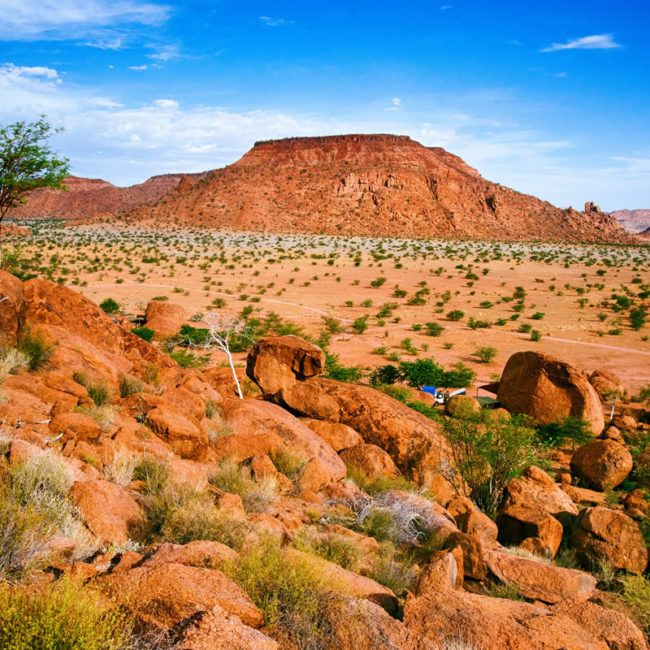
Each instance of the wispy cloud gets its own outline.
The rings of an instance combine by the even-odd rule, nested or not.
[[[95,39],[83,42],[83,45],[103,50],[119,50],[125,47],[125,43],[126,39],[122,36],[108,36],[104,38],[99,36]]]
[[[400,97],[393,97],[391,101],[391,105],[385,109],[385,111],[390,112],[394,112],[399,110],[401,106],[402,101]]]
[[[2,0],[2,21],[0,21],[0,40],[10,41],[21,40],[77,40],[95,36],[98,29],[127,25],[157,25],[162,23],[168,18],[169,8],[164,5],[134,0]]]
[[[591,35],[578,38],[562,43],[554,43],[540,50],[547,53],[568,50],[582,49],[585,50],[608,50],[621,48],[623,46],[614,40],[614,36],[610,33],[605,34]]]
[[[128,66],[128,69],[132,71],[145,71],[150,67],[146,64],[142,64],[144,65],[136,65]]]
[[[181,57],[181,53],[180,48],[176,45],[148,45],[149,48],[155,50],[150,54],[146,56],[150,59],[164,61],[168,61],[175,60]]]
[[[279,27],[286,26],[294,24],[294,21],[282,18],[276,18],[268,16],[260,16],[259,19],[262,24],[267,27]]]

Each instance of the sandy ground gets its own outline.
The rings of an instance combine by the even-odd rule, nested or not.
[[[462,244],[343,239],[312,236],[224,235],[219,233],[118,231],[99,227],[65,228],[43,227],[22,246],[24,255],[40,255],[41,267],[49,262],[54,280],[60,277],[96,302],[112,296],[127,313],[141,314],[150,299],[162,296],[185,307],[189,314],[206,313],[215,298],[224,298],[227,304],[218,312],[233,316],[249,305],[262,314],[273,311],[316,336],[323,328],[323,316],[339,318],[345,331],[332,335],[331,348],[344,363],[373,367],[387,362],[386,355],[396,353],[403,359],[416,359],[400,345],[407,337],[418,350],[418,357],[432,357],[445,366],[462,361],[477,371],[480,384],[498,377],[508,357],[516,351],[531,349],[555,355],[590,371],[601,367],[618,373],[631,394],[650,381],[650,322],[637,332],[630,327],[627,310],[617,313],[611,309],[611,294],[623,295],[627,290],[637,306],[645,301],[637,296],[650,281],[650,248],[556,246],[509,244]],[[514,300],[506,302],[518,286],[526,291],[525,305],[517,321],[512,320]],[[413,330],[412,325],[435,321],[446,329],[434,338]],[[498,353],[490,364],[478,363],[473,353],[480,346],[494,347]],[[351,332],[351,321],[368,314],[368,330],[361,335]],[[516,330],[525,322],[543,334],[539,342]],[[429,290],[423,305],[406,304],[423,285]],[[378,325],[377,311],[388,302],[398,306]],[[493,322],[489,329],[469,329],[468,318]],[[466,317],[456,323],[444,316],[452,310],[462,310]],[[405,297],[393,297],[396,285],[407,292]],[[373,289],[371,281],[385,277],[383,285]],[[381,347],[387,348],[384,357],[372,352]],[[536,312],[544,314],[540,321],[530,318]],[[504,318],[504,325],[493,324]]]

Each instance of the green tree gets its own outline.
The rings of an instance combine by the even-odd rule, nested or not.
[[[9,211],[24,202],[26,193],[37,188],[65,189],[63,182],[69,171],[68,160],[60,157],[51,149],[48,143],[49,138],[61,129],[53,129],[42,116],[39,120],[29,123],[21,121],[0,128],[0,236],[3,221]]]

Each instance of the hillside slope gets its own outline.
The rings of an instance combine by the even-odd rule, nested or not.
[[[26,203],[11,212],[9,216],[16,219],[25,218],[33,219],[46,218],[80,219],[111,216],[121,212],[128,211],[147,203],[154,202],[177,186],[186,175],[182,174],[166,174],[152,177],[142,183],[127,187],[117,187],[106,181],[99,179],[89,179],[71,176],[64,181],[68,191],[57,191],[49,189],[36,190],[31,192]],[[188,175],[190,181],[200,178],[201,174]]]

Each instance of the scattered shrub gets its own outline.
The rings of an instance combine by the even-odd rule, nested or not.
[[[556,448],[564,444],[569,443],[580,446],[593,438],[590,429],[589,423],[579,418],[569,416],[561,422],[555,422],[539,426],[537,432],[540,441],[543,446],[550,448]]]
[[[299,476],[309,460],[305,454],[298,450],[291,449],[287,447],[281,447],[271,454],[271,459],[277,470],[292,480]]]
[[[10,374],[17,373],[20,369],[28,367],[29,363],[29,359],[26,354],[15,348],[0,348],[0,383]]]
[[[356,540],[342,534],[319,532],[312,528],[303,527],[294,538],[293,545],[299,550],[319,556],[326,560],[337,564],[350,571],[355,571],[360,563],[363,555],[363,550]]]
[[[497,352],[497,349],[493,347],[483,346],[476,349],[473,354],[482,363],[488,364],[492,362],[496,356]]]
[[[446,318],[451,321],[456,322],[461,320],[464,318],[465,314],[462,310],[452,310],[447,313]]]
[[[119,383],[119,390],[121,398],[126,398],[131,396],[140,392],[144,389],[143,383],[138,379],[134,377],[128,376],[121,376]]]
[[[230,459],[225,459],[220,462],[218,467],[209,478],[211,484],[226,492],[239,495],[247,512],[264,512],[276,496],[277,488],[275,480],[271,478],[264,478],[260,480],[253,479],[249,468],[241,465]]]

